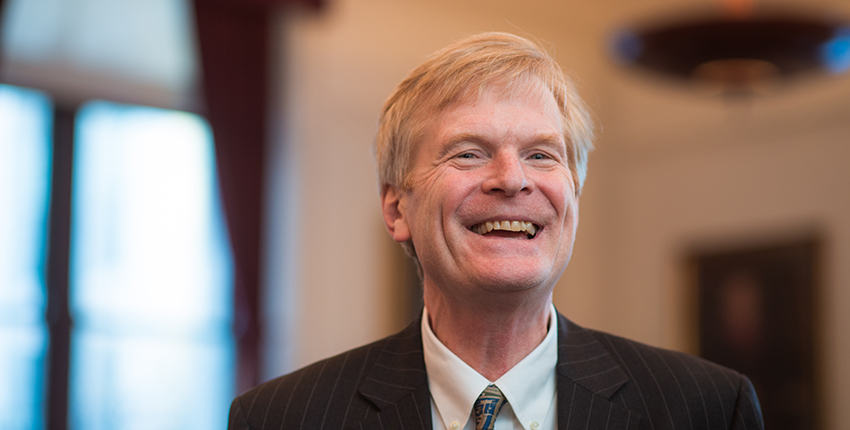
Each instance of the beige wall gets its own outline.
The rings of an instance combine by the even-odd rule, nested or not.
[[[693,340],[688,338],[686,308],[687,292],[682,260],[688,250],[695,246],[749,243],[812,234],[825,239],[821,291],[817,291],[816,317],[822,330],[819,368],[827,429],[850,428],[850,416],[846,407],[850,399],[843,387],[850,382],[850,315],[845,310],[850,302],[850,174],[850,102],[847,78],[840,82],[814,82],[747,105],[728,106],[714,100],[695,98],[640,104],[649,98],[612,82],[612,94],[619,94],[618,102],[607,103],[605,120],[609,127],[596,161],[602,171],[599,182],[605,231],[598,236],[605,250],[596,259],[609,267],[599,279],[612,313],[623,317],[597,321],[600,327],[654,344],[687,351]],[[626,125],[636,117],[643,116],[643,122]]]
[[[819,307],[823,331],[822,370],[827,428],[850,428],[850,396],[840,389],[850,385],[850,355],[850,313],[842,312],[850,303],[850,148],[850,78],[803,82],[764,98],[734,105],[698,92],[630,75],[605,59],[605,39],[615,23],[645,17],[662,8],[664,1],[645,2],[467,1],[402,2],[391,0],[332,0],[322,15],[303,13],[282,16],[277,53],[282,60],[278,96],[276,136],[271,193],[268,286],[268,377],[392,333],[402,327],[397,246],[386,235],[380,217],[371,148],[380,106],[395,84],[429,53],[465,35],[494,29],[532,35],[544,41],[565,69],[578,77],[580,90],[594,110],[601,129],[597,151],[591,155],[590,172],[581,203],[581,222],[573,260],[556,289],[555,306],[579,323],[665,347],[688,350],[693,344],[688,331],[687,296],[682,265],[683,254],[693,246],[816,232],[824,236],[826,256]]]

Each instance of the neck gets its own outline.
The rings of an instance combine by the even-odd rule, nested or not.
[[[426,287],[424,301],[428,311],[430,327],[438,339],[458,357],[490,381],[495,381],[516,365],[540,344],[547,334],[551,299],[551,290],[543,298],[515,297],[506,297],[495,305],[448,300],[433,288]]]

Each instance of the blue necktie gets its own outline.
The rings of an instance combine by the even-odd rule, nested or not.
[[[476,422],[476,430],[493,430],[496,418],[500,410],[507,402],[502,392],[496,386],[491,384],[480,394],[475,403],[473,409]]]

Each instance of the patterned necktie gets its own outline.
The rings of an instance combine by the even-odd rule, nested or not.
[[[500,410],[507,402],[503,394],[496,386],[491,384],[480,394],[475,403],[473,409],[476,422],[476,430],[493,430],[496,418]]]

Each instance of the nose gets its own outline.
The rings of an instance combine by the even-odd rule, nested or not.
[[[512,196],[529,189],[529,182],[525,172],[525,167],[517,154],[500,153],[488,165],[487,177],[484,181],[482,185],[484,192],[489,193],[503,192],[507,196]]]

